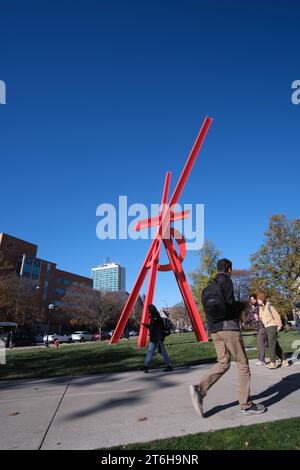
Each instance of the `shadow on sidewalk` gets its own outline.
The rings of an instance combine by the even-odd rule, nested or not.
[[[160,389],[173,387],[178,384],[172,380],[172,375],[162,375],[158,374],[152,379],[146,374],[136,378],[144,383],[144,387],[123,392],[121,396],[118,393],[116,398],[112,398],[103,401],[90,407],[85,407],[83,402],[82,404],[82,408],[74,413],[70,414],[63,418],[63,421],[67,421],[76,419],[85,418],[96,413],[105,412],[111,409],[116,409],[124,407],[131,407],[139,404],[145,401],[148,395],[153,393]],[[118,391],[118,385],[114,384],[114,391]]]
[[[279,402],[284,399],[288,396],[296,391],[300,389],[300,373],[296,373],[282,378],[280,381],[267,388],[267,389],[260,393],[251,397],[252,401],[260,400],[266,398],[266,399],[259,402],[267,408]],[[227,409],[234,407],[239,405],[238,401],[235,401],[224,405],[220,405],[213,408],[205,413],[204,417],[208,418]]]

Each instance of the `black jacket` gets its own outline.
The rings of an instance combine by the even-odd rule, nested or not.
[[[218,273],[215,278],[222,290],[227,306],[227,316],[223,320],[213,323],[215,322],[208,321],[208,326],[210,333],[215,333],[219,331],[240,331],[239,318],[245,306],[244,303],[235,300],[234,293],[233,283],[229,275],[225,273]]]
[[[164,341],[165,337],[164,332],[164,323],[162,318],[160,317],[156,317],[150,320],[150,324],[144,324],[144,326],[150,330],[150,342],[157,344]]]

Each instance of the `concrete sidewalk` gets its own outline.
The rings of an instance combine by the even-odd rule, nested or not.
[[[195,414],[190,401],[188,385],[199,381],[200,377],[210,369],[213,365],[205,365],[189,368],[181,368],[169,374],[158,371],[151,371],[148,375],[140,372],[133,372],[114,374],[105,374],[76,378],[61,378],[44,380],[16,381],[0,381],[0,449],[93,449],[188,434],[300,416],[300,366],[296,365],[271,371],[264,367],[255,367],[255,361],[251,361],[252,381],[252,398],[259,403],[263,403],[268,407],[268,411],[262,415],[245,417],[240,414],[237,399],[237,379],[235,362],[227,373],[210,391],[205,401],[206,418],[200,418]]]

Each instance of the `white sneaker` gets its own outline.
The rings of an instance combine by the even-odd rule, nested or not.
[[[265,363],[261,361],[259,361],[254,365],[258,366],[262,366],[266,364]]]
[[[198,415],[203,417],[204,416],[203,409],[203,401],[204,397],[200,391],[198,389],[197,385],[190,385],[190,393],[192,401],[194,408]]]
[[[260,414],[264,413],[266,410],[265,406],[261,404],[255,404],[253,403],[251,407],[245,410],[241,409],[241,413],[244,415],[247,415]]]

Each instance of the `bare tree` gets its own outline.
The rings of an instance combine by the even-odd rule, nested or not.
[[[181,329],[185,327],[190,325],[191,321],[188,314],[187,310],[183,302],[179,302],[174,306],[167,310],[170,314],[170,318],[173,323],[175,326],[180,328]]]
[[[115,292],[106,292],[94,290],[86,286],[75,286],[73,285],[68,288],[61,305],[60,310],[64,311],[70,318],[71,322],[79,324],[84,324],[94,329],[96,328],[100,335],[104,328],[109,328],[115,324],[120,315],[122,308],[122,304],[117,293]]]
[[[234,287],[234,291],[236,300],[240,301],[244,301],[248,300],[251,281],[252,276],[250,271],[245,269],[235,269],[237,270],[233,270],[231,278],[232,278],[233,283]]]
[[[0,321],[12,321],[22,325],[31,325],[35,319],[36,313],[34,307],[34,298],[33,289],[35,288],[30,281],[21,277],[14,273],[2,276],[0,276]]]

